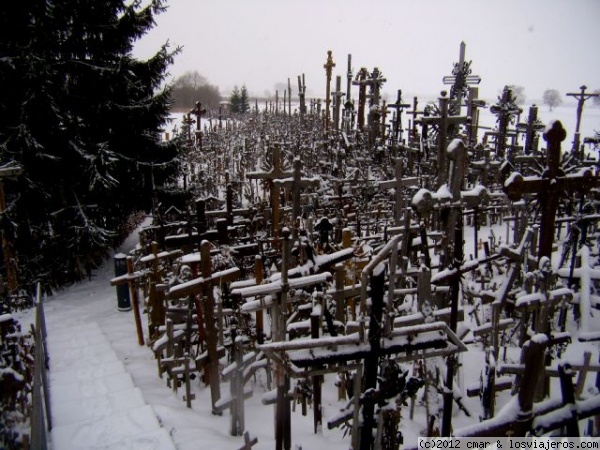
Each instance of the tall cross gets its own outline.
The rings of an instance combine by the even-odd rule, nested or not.
[[[396,110],[396,117],[393,123],[393,136],[394,142],[401,141],[403,129],[402,128],[402,119],[401,117],[403,109],[411,106],[410,104],[406,104],[402,102],[402,91],[398,89],[396,103],[390,104],[386,106]]]
[[[201,117],[207,113],[207,110],[202,108],[202,104],[200,102],[196,102],[195,107],[188,113],[196,116],[196,140],[198,144],[198,147],[201,151],[202,147],[202,142],[201,121]]]
[[[439,100],[439,104],[440,116],[427,116],[420,119],[421,123],[425,126],[432,123],[437,124],[439,129],[438,138],[437,166],[438,176],[438,187],[442,185],[447,172],[446,167],[446,154],[448,135],[448,128],[453,125],[457,125],[468,121],[467,116],[449,116],[448,106],[449,104],[449,99],[446,91],[442,91]],[[425,133],[422,134],[425,138]]]
[[[335,65],[332,58],[332,51],[328,49],[328,55],[326,63],[323,67],[325,68],[326,74],[326,96],[325,103],[326,101],[325,110],[325,130],[327,131],[329,130],[330,112],[329,108],[330,104],[331,80],[332,76],[332,70]]]
[[[358,113],[357,125],[359,130],[363,132],[364,126],[364,114],[366,99],[366,93],[368,70],[363,67],[359,71],[356,75],[355,80],[351,83],[354,85],[359,85],[359,91]]]
[[[303,120],[304,116],[306,113],[305,94],[306,92],[305,77],[303,73],[302,76],[298,75],[298,89],[299,93],[300,105],[299,109],[301,120]]]
[[[541,219],[539,249],[539,256],[551,257],[554,237],[554,228],[560,195],[566,191],[570,193],[577,191],[584,193],[600,183],[600,177],[596,176],[590,168],[583,168],[573,175],[564,175],[560,169],[560,160],[561,142],[566,138],[566,132],[559,121],[555,121],[548,125],[543,136],[547,143],[547,168],[542,177],[533,176],[524,178],[519,172],[513,172],[504,184],[504,191],[512,201],[519,200],[524,193],[538,193],[541,210]]]
[[[479,108],[483,108],[486,104],[485,101],[478,99],[478,87],[471,87],[469,90],[469,97],[467,105],[467,116],[471,118],[468,135],[469,135],[469,147],[474,147],[477,143],[478,139],[479,117]]]
[[[523,111],[516,105],[512,91],[509,86],[505,86],[497,104],[490,107],[490,111],[497,116],[498,130],[496,134],[496,153],[499,158],[503,159],[505,158],[506,140],[509,125],[514,119],[518,115]]]
[[[567,93],[566,95],[576,98],[578,101],[577,112],[576,131],[575,131],[572,149],[572,152],[575,153],[579,151],[580,141],[580,127],[581,119],[583,108],[585,101],[592,97],[596,97],[600,96],[600,93],[586,93],[587,86],[581,85],[579,93]]]
[[[447,85],[452,85],[450,89],[450,99],[453,105],[456,109],[453,112],[457,115],[461,114],[462,99],[468,96],[469,90],[469,86],[478,84],[481,82],[481,78],[476,75],[471,75],[472,70],[470,69],[471,61],[465,61],[465,54],[466,44],[461,41],[459,55],[459,62],[454,64],[452,75],[443,77],[443,83]]]
[[[537,136],[538,131],[543,130],[544,126],[538,118],[537,114],[538,112],[538,107],[534,104],[529,109],[527,123],[520,123],[516,125],[517,130],[525,130],[525,139],[524,152],[527,156],[532,153],[535,155],[537,153],[538,135]]]
[[[272,211],[272,235],[276,238],[279,234],[279,223],[280,219],[279,215],[280,211],[280,202],[279,189],[274,186],[274,180],[291,176],[294,174],[284,169],[281,158],[281,149],[279,144],[275,144],[272,150],[272,158],[271,169],[267,171],[246,172],[246,177],[249,179],[258,179],[263,180],[267,183],[270,193],[270,200]]]
[[[336,76],[336,90],[330,94],[333,96],[333,114],[334,130],[339,131],[340,112],[342,103],[342,98],[345,94],[341,90],[341,76]]]

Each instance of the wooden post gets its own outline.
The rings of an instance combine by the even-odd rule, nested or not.
[[[115,286],[126,283],[129,285],[130,293],[131,298],[138,341],[139,345],[144,345],[144,339],[141,320],[141,317],[139,309],[139,301],[137,284],[136,280],[146,275],[141,272],[134,272],[133,267],[133,259],[131,256],[127,256],[126,260],[127,274],[111,279],[111,286]]]
[[[326,72],[326,86],[325,109],[325,131],[329,131],[330,119],[330,98],[331,86],[332,70],[335,65],[332,58],[332,51],[328,49],[327,56],[328,54],[326,63],[323,67],[325,68]]]

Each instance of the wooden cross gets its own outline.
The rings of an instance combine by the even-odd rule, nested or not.
[[[470,87],[469,92],[469,98],[467,104],[467,116],[471,118],[468,128],[469,143],[468,147],[473,147],[477,144],[478,140],[479,118],[479,108],[484,108],[486,104],[485,101],[478,99],[478,87]]]
[[[583,108],[585,101],[591,98],[600,96],[600,93],[586,93],[587,86],[581,85],[579,93],[567,93],[566,95],[576,98],[578,101],[577,113],[576,130],[574,136],[573,144],[572,148],[572,152],[575,153],[579,152],[580,140],[580,127],[581,119]]]
[[[205,320],[208,367],[208,372],[211,389],[211,396],[213,409],[213,413],[218,414],[214,408],[216,404],[221,397],[220,391],[219,374],[218,335],[214,314],[215,303],[213,291],[213,287],[217,284],[225,283],[233,281],[239,277],[240,270],[236,267],[220,272],[212,273],[210,251],[210,243],[205,240],[201,244],[200,249],[202,268],[201,277],[193,279],[182,284],[171,287],[168,292],[169,298],[175,298],[186,297],[192,295],[202,294],[205,304],[203,309],[198,301],[196,305],[198,313],[198,317],[202,317],[202,312]]]
[[[486,187],[489,187],[489,174],[490,170],[495,173],[494,179],[498,180],[497,174],[499,170],[502,163],[501,161],[491,159],[490,156],[491,151],[489,147],[486,147],[483,151],[483,158],[479,160],[471,162],[470,165],[475,169],[480,172],[479,180],[480,178],[480,184]]]
[[[141,317],[139,309],[139,301],[137,284],[137,280],[146,276],[146,272],[138,271],[134,272],[133,267],[133,259],[131,256],[127,256],[126,260],[127,270],[126,274],[111,279],[111,286],[116,286],[127,283],[130,289],[131,298],[133,305],[133,310],[139,346],[144,345],[144,339],[142,327]]]
[[[569,193],[577,191],[583,194],[599,184],[600,178],[594,174],[590,168],[584,168],[575,174],[563,175],[560,169],[560,160],[561,142],[566,138],[566,132],[559,121],[553,121],[546,129],[543,136],[547,143],[547,168],[542,177],[523,177],[519,172],[513,172],[505,182],[503,187],[504,191],[512,201],[519,200],[524,193],[538,193],[541,211],[541,218],[539,248],[539,256],[551,257],[554,238],[554,229],[559,200],[565,191]]]
[[[331,82],[332,74],[332,70],[335,65],[332,58],[332,51],[328,49],[327,56],[327,60],[324,66],[326,73],[326,86],[325,109],[325,130],[327,131],[329,130],[330,114],[330,108],[329,110],[330,102]]]
[[[279,188],[275,186],[275,180],[293,176],[293,172],[287,171],[282,163],[281,152],[281,147],[279,144],[275,144],[272,148],[272,156],[271,169],[268,171],[264,171],[246,172],[246,178],[264,180],[268,185],[270,193],[270,200],[272,212],[272,234],[276,239],[279,235],[280,211],[280,201]]]
[[[341,76],[338,75],[336,78],[336,90],[330,94],[333,98],[333,114],[334,130],[338,131],[340,127],[340,113],[342,102],[342,98],[345,94],[341,89]]]
[[[411,129],[409,136],[408,145],[414,145],[418,135],[417,128],[417,116],[424,114],[424,111],[419,111],[417,107],[418,105],[418,98],[415,96],[413,100],[412,110],[407,111],[407,115],[408,114],[412,115],[412,120],[410,125]]]
[[[244,435],[244,444],[243,446],[238,448],[237,450],[251,450],[254,445],[258,443],[258,438],[254,436],[251,439],[249,432],[245,430]]]
[[[518,123],[516,126],[517,130],[521,130],[525,132],[525,144],[523,150],[526,156],[532,154],[535,155],[538,153],[538,132],[544,129],[545,127],[537,117],[538,109],[534,103],[529,109],[527,123]]]
[[[207,110],[202,108],[202,104],[200,102],[196,102],[195,108],[194,108],[188,113],[196,116],[196,142],[197,140],[199,150],[202,150],[202,142],[201,121],[201,117],[207,113]]]
[[[592,280],[596,280],[600,279],[600,269],[593,268],[590,259],[590,250],[588,246],[584,245],[580,249],[577,254],[581,259],[580,267],[573,270],[569,268],[562,268],[558,269],[558,275],[562,277],[575,278],[579,278],[580,282],[579,290],[579,317],[580,319],[579,334],[584,336],[590,331],[590,320],[592,316],[591,296],[592,292]]]
[[[476,75],[471,75],[472,70],[470,69],[471,61],[465,61],[465,54],[466,44],[461,41],[459,55],[459,62],[454,64],[452,75],[443,77],[443,83],[447,85],[452,85],[450,92],[450,98],[453,104],[456,108],[455,114],[460,115],[462,103],[462,99],[468,95],[469,87],[471,85],[476,85],[481,82],[481,78]]]
[[[449,116],[448,106],[449,100],[446,91],[442,91],[439,100],[439,104],[440,116],[427,116],[420,119],[421,124],[424,126],[431,124],[437,124],[439,132],[438,137],[437,165],[438,177],[437,187],[439,188],[443,183],[447,173],[446,160],[446,153],[448,137],[448,130],[450,126],[455,126],[459,124],[467,122],[468,117],[464,116]],[[425,138],[425,131],[423,135]]]
[[[303,121],[307,111],[305,102],[306,88],[305,81],[305,77],[303,73],[302,76],[298,75],[298,92],[300,103],[299,109],[301,121]]]
[[[497,104],[491,106],[490,111],[497,116],[498,131],[497,131],[495,140],[497,157],[504,160],[506,151],[506,140],[509,124],[513,121],[515,116],[520,114],[522,111],[516,104],[512,92],[509,86],[505,86]]]
[[[357,115],[358,113],[357,126],[361,133],[364,129],[364,114],[366,99],[366,88],[368,83],[367,78],[369,74],[367,69],[363,66],[356,75],[355,79],[351,84],[359,86],[359,97],[358,108]]]
[[[5,232],[2,232],[2,249],[4,260],[4,265],[6,272],[8,293],[12,295],[16,292],[18,286],[16,266],[16,262],[13,253],[13,247],[9,242],[8,238]],[[4,179],[15,179],[22,174],[22,170],[20,167],[10,166],[5,166],[0,169],[0,214],[3,214],[6,210],[6,201],[4,189]]]
[[[277,187],[281,187],[292,188],[292,217],[294,221],[301,216],[301,189],[305,188],[318,186],[320,182],[318,178],[302,178],[301,170],[302,168],[302,163],[299,157],[296,157],[293,162],[293,172],[291,178],[279,179],[274,180],[274,185]],[[295,226],[293,231],[294,238],[297,237],[298,230]]]
[[[392,180],[378,182],[379,188],[380,191],[393,188],[395,191],[394,198],[395,196],[394,211],[394,226],[400,226],[402,219],[401,213],[404,209],[403,200],[403,188],[410,186],[416,186],[418,182],[418,177],[413,177],[403,178],[403,162],[401,158],[395,158],[395,178]]]
[[[403,109],[412,106],[402,102],[402,91],[398,89],[396,103],[390,104],[386,106],[396,110],[395,115],[395,119],[393,122],[393,139],[394,143],[402,141],[402,135],[403,131],[402,126],[402,113]]]

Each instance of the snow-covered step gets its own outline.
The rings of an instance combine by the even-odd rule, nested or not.
[[[120,373],[102,378],[69,384],[61,384],[55,385],[50,382],[50,394],[52,405],[64,402],[71,402],[99,396],[104,396],[121,391],[130,390],[135,388],[130,374],[126,373]]]
[[[60,450],[103,449],[134,449],[165,450],[176,449],[166,429],[161,428],[153,409],[149,406],[145,405],[98,419],[91,419],[87,421],[81,421],[66,425],[58,425],[52,428],[52,447]]]

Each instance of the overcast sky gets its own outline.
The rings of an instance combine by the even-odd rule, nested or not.
[[[168,0],[169,10],[156,18],[157,26],[136,45],[135,56],[144,58],[152,54],[166,41],[184,48],[169,71],[174,79],[185,72],[196,70],[226,94],[236,85],[246,85],[251,94],[262,95],[267,91],[274,93],[276,83],[286,83],[291,78],[293,97],[297,96],[297,76],[305,73],[308,96],[322,96],[325,90],[325,63],[328,50],[332,50],[335,64],[333,75],[341,75],[344,91],[347,67],[347,55],[351,54],[354,73],[362,67],[380,69],[387,80],[383,89],[393,101],[398,88],[406,95],[437,96],[444,87],[442,77],[451,74],[453,63],[458,61],[460,42],[466,42],[466,60],[472,60],[472,74],[481,76],[480,98],[494,99],[505,84],[522,85],[528,99],[539,99],[546,88],[557,89],[562,93],[577,92],[582,83],[593,89],[600,89],[600,0],[249,0]]]

